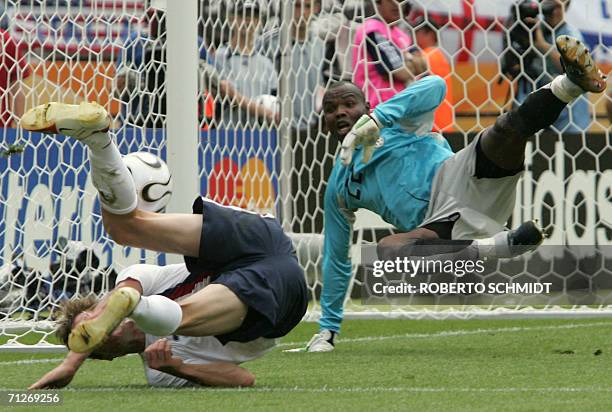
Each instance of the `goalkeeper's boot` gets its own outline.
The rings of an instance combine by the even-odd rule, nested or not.
[[[336,333],[332,331],[323,329],[319,333],[314,335],[308,343],[306,347],[307,352],[330,352],[334,350],[334,340]]]
[[[528,221],[523,223],[517,228],[512,230],[499,232],[491,238],[475,240],[479,253],[479,257],[502,258],[513,258],[534,250],[542,243],[545,238],[542,228],[538,225],[536,221]]]
[[[31,131],[66,135],[81,140],[99,132],[105,132],[109,130],[111,120],[107,112],[103,107],[96,103],[83,102],[78,105],[59,103],[52,102],[35,107],[27,111],[21,118],[20,125],[23,129]]]
[[[71,351],[82,353],[89,352],[93,350],[104,342],[121,322],[132,313],[140,300],[140,294],[136,289],[128,287],[122,287],[111,292],[106,304],[97,316],[83,321],[73,328],[69,336],[68,342],[68,346]]]
[[[511,256],[509,257],[515,257],[534,250],[544,241],[545,235],[543,230],[536,221],[532,220],[531,221],[523,222],[518,228],[508,231],[507,236],[509,249]]]
[[[581,88],[586,92],[600,93],[605,90],[607,77],[599,70],[595,64],[589,51],[584,43],[577,39],[566,35],[563,35],[556,38],[556,45],[561,57],[561,62],[569,79]]]

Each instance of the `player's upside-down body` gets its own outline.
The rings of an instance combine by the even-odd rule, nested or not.
[[[108,130],[111,121],[106,111],[96,103],[83,103],[79,106],[50,103],[29,110],[21,119],[21,126],[26,130],[50,133],[61,133],[76,138],[88,147],[93,184],[99,192],[105,228],[117,243],[161,252],[183,254],[186,264],[163,267],[139,265],[129,268],[120,275],[115,290],[99,302],[87,301],[69,303],[57,333],[70,350],[63,363],[30,386],[34,388],[61,387],[67,385],[88,357],[110,359],[130,353],[143,353],[149,383],[156,385],[182,386],[190,382],[203,385],[248,386],[254,384],[254,376],[237,364],[261,356],[274,345],[274,340],[288,333],[303,318],[308,300],[304,273],[299,264],[291,241],[275,218],[225,206],[198,196],[193,206],[194,214],[160,214],[137,209],[137,197],[132,179]]]

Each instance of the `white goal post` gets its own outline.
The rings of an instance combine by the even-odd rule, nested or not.
[[[15,126],[22,110],[51,101],[77,102],[94,100],[105,106],[114,116],[113,132],[122,154],[146,150],[167,159],[176,183],[169,211],[188,212],[196,193],[204,194],[219,202],[276,214],[294,241],[313,298],[305,320],[316,321],[320,315],[321,268],[323,241],[323,196],[337,146],[324,132],[321,114],[321,93],[332,81],[352,79],[355,34],[365,18],[376,11],[371,0],[255,0],[258,7],[244,6],[245,2],[216,0],[6,0],[0,8],[0,34],[4,35],[0,73],[0,134],[0,351],[63,351],[52,338],[53,321],[62,300],[91,294],[102,295],[111,287],[118,270],[138,262],[165,264],[182,258],[117,246],[105,235],[100,216],[100,207],[88,173],[87,153],[80,144],[63,137],[24,132]],[[600,259],[574,271],[560,270],[550,251],[537,255],[549,268],[536,274],[528,268],[504,276],[509,280],[525,277],[553,279],[558,291],[547,301],[532,302],[514,298],[497,304],[442,305],[420,300],[363,305],[364,286],[360,247],[390,233],[394,229],[370,212],[358,211],[354,231],[354,275],[346,301],[346,318],[410,318],[567,317],[612,315],[612,283],[607,281],[612,263],[612,168],[610,123],[605,114],[606,95],[589,96],[587,125],[576,133],[554,130],[537,136],[528,143],[525,172],[517,188],[517,200],[511,224],[537,218],[552,234],[545,244],[589,248]],[[514,102],[518,85],[500,72],[503,54],[510,49],[504,39],[517,22],[504,29],[514,0],[410,0],[411,10],[400,27],[413,39],[405,51],[425,55],[430,52],[415,44],[419,29],[433,30],[448,64],[450,124],[442,131],[455,150],[461,148]],[[587,0],[573,0],[566,21],[580,31],[604,70],[612,69],[612,35],[606,1],[595,7],[585,7]],[[251,100],[276,93],[276,103],[265,108],[283,114],[276,120],[267,112],[252,112],[220,90],[219,80],[227,81]],[[240,35],[251,26],[237,22],[237,14],[247,9],[258,22],[251,50],[240,52]],[[294,38],[295,29],[303,24],[305,37]],[[309,3],[311,15],[295,4]],[[536,84],[542,78],[530,78],[526,81]],[[570,116],[570,126],[580,122]],[[2,75],[8,79],[4,90]]]

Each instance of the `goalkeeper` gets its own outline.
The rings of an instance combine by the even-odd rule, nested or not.
[[[543,239],[543,234],[534,222],[525,222],[515,230],[505,231],[504,227],[514,208],[516,186],[524,166],[524,153],[528,137],[552,124],[567,104],[586,92],[603,92],[606,79],[594,64],[588,50],[581,42],[568,36],[559,36],[556,43],[567,73],[557,77],[549,84],[531,94],[522,105],[500,116],[493,126],[482,131],[466,148],[454,155],[444,137],[429,132],[432,127],[434,112],[444,98],[446,89],[444,80],[436,76],[429,76],[415,83],[369,113],[369,106],[359,88],[348,82],[335,83],[327,91],[323,100],[325,125],[331,136],[342,141],[339,158],[329,178],[324,200],[325,230],[320,330],[309,342],[307,350],[313,352],[326,352],[334,349],[334,337],[339,332],[343,314],[343,304],[351,276],[349,245],[352,233],[353,212],[360,208],[369,209],[403,232],[383,239],[378,246],[379,257],[386,259],[409,254],[412,246],[417,245],[435,250],[436,243],[451,244],[458,254],[472,258],[487,257],[499,258],[515,256],[535,248]]]

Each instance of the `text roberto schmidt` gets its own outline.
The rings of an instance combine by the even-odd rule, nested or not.
[[[376,282],[372,284],[372,292],[377,295],[401,295],[424,294],[529,294],[545,294],[550,293],[551,283],[505,283],[501,282],[491,283],[480,283],[476,282],[468,283],[457,282],[449,283],[429,283],[423,282],[414,284],[408,283],[399,283],[387,284],[384,282]]]
[[[370,290],[375,295],[397,295],[432,294],[493,294],[497,295],[504,294],[545,294],[550,293],[552,283],[536,282],[475,282],[462,281],[462,277],[467,274],[482,274],[485,269],[484,260],[432,260],[421,258],[397,258],[393,260],[375,260],[372,264],[370,272],[373,278],[369,278]],[[410,278],[420,275],[442,274],[453,275],[448,281],[421,282],[409,281],[403,281],[397,278],[398,274],[406,275]]]

